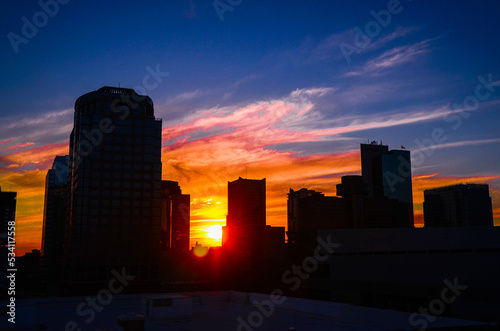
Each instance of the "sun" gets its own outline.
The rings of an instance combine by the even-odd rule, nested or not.
[[[217,240],[221,240],[222,236],[222,227],[223,226],[215,224],[217,225],[212,225],[207,228],[207,232],[206,236],[211,239]]]

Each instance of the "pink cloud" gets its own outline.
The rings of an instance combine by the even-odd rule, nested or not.
[[[15,140],[12,138],[2,141],[0,141],[0,144],[4,144],[9,143]]]
[[[31,146],[35,144],[34,142],[26,142],[28,143],[14,145],[10,146],[5,149],[5,151],[11,151],[22,148],[29,146]]]

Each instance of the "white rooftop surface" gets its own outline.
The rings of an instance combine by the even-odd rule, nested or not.
[[[98,310],[86,305],[87,297],[51,298],[16,301],[16,322],[14,330],[79,330],[66,327],[72,323],[82,330],[124,330],[117,323],[117,317],[129,313],[141,314],[141,298],[189,299],[192,318],[175,318],[145,321],[145,331],[162,330],[212,330],[216,331],[235,330],[249,331],[254,330],[294,330],[312,330],[316,331],[327,330],[418,330],[422,325],[410,325],[410,313],[406,313],[362,307],[345,304],[287,297],[281,297],[283,302],[272,309],[265,305],[267,318],[252,302],[270,302],[270,295],[229,291],[219,291],[215,292],[189,292],[174,294],[114,295],[108,304],[100,311],[101,304],[97,303]],[[485,325],[487,324],[442,317],[437,317],[434,322],[429,322],[427,328],[441,327]],[[14,324],[7,323],[3,316],[0,325],[0,330],[9,330]],[[90,321],[91,311],[95,312],[95,318]],[[76,311],[80,305],[80,314]],[[109,299],[103,296],[104,301]],[[88,324],[84,319],[89,319]],[[2,306],[7,304],[3,301]]]

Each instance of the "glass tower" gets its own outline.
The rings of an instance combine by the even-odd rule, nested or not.
[[[162,121],[154,117],[153,101],[148,97],[139,95],[132,89],[109,87],[104,87],[77,98],[75,104],[74,127],[70,137],[68,212],[65,236],[65,277],[68,288],[84,289],[101,285],[112,277],[113,268],[120,273],[124,267],[127,274],[135,277],[133,284],[143,289],[153,285],[158,279],[158,261],[160,249],[161,191],[162,166],[161,161],[161,137]]]

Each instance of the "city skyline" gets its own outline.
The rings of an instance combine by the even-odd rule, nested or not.
[[[2,71],[7,78],[0,84],[4,97],[4,107],[0,119],[0,184],[3,191],[17,191],[17,254],[40,248],[41,241],[45,176],[56,155],[68,155],[74,100],[84,93],[106,86],[139,87],[155,101],[155,116],[163,119],[162,138],[163,180],[175,180],[191,198],[191,243],[216,244],[205,235],[212,224],[224,225],[227,211],[227,182],[240,178],[267,178],[267,223],[273,226],[286,226],[286,193],[305,187],[334,197],[341,176],[361,174],[359,144],[375,140],[394,147],[403,146],[412,153],[413,197],[416,225],[423,225],[423,190],[461,183],[488,183],[493,203],[494,225],[500,225],[500,164],[498,127],[500,95],[499,47],[487,36],[500,34],[500,26],[497,22],[500,6],[491,0],[477,4],[400,1],[387,22],[378,13],[389,8],[387,0],[354,4],[309,2],[250,3],[246,1],[221,14],[209,2],[185,1],[174,4],[156,3],[156,8],[127,3],[118,7],[105,3],[98,12],[91,6],[74,2],[58,5],[58,12],[30,38],[15,49],[7,37],[0,46]],[[36,3],[11,5],[2,15],[4,37],[12,32],[23,37],[23,17],[32,22],[33,14],[45,10]],[[357,33],[379,21],[379,33],[370,33],[370,43],[351,52]],[[119,24],[132,14],[133,7],[138,20],[130,26]],[[90,17],[98,23],[88,25]],[[126,48],[131,43],[137,43],[137,47]],[[455,19],[467,15],[467,21]]]
[[[221,242],[220,238],[213,236],[214,228],[226,225],[227,205],[227,194],[222,193],[218,197],[218,201],[215,201],[215,205],[210,211],[210,205],[213,205],[213,196],[201,202],[202,209],[209,210],[208,215],[225,215],[222,219],[211,218],[205,219],[193,219],[193,214],[191,214],[191,225],[195,224],[194,228],[191,232],[190,239],[190,249],[197,243],[211,247],[220,246]],[[413,189],[413,196],[415,203],[415,226],[420,227],[424,226],[423,215],[423,190],[458,184],[479,183],[489,183],[490,179],[495,181],[496,177],[467,177],[445,178],[436,185],[432,179],[436,174],[430,176],[412,177],[413,182],[416,179],[419,186]],[[322,193],[332,196],[337,196],[335,185],[340,183],[340,178],[344,173],[340,173],[337,177],[333,177],[339,182],[321,183],[314,180],[308,180],[301,182],[296,182],[295,186],[281,186],[281,196],[276,196],[277,185],[274,185],[274,192],[270,192],[275,199],[275,205],[272,207],[277,208],[276,200],[282,200],[280,204],[285,206],[278,216],[269,213],[269,208],[266,209],[266,215],[270,215],[270,224],[273,226],[287,226],[286,211],[286,191],[291,188],[299,189],[304,188],[318,190]],[[359,163],[359,171],[349,171],[344,174],[353,175],[361,175],[361,153],[356,151],[352,151],[348,154],[354,154],[354,158],[359,157],[358,162],[344,159],[351,170],[356,168],[355,163]],[[220,175],[215,173],[209,173],[207,176],[219,185],[209,186],[204,189],[210,193],[218,186],[220,192],[220,187],[223,182]],[[497,191],[492,188],[492,195],[494,210],[494,225],[500,225],[500,218],[498,214],[498,203],[493,197]],[[29,252],[33,249],[38,249],[41,247],[30,245],[23,245],[23,242],[18,242],[18,247],[20,247],[22,252]],[[238,171],[244,178],[252,178],[248,174],[250,167],[246,166]],[[335,157],[343,156],[345,155],[325,154],[325,158],[331,157],[331,161],[335,161]],[[326,166],[321,164],[327,160],[316,159],[316,164],[313,166]],[[265,172],[259,169],[259,175],[253,176],[268,178]],[[194,194],[190,205],[196,205],[197,199]],[[229,177],[229,171],[224,178],[229,182],[235,178]],[[18,231],[17,236],[23,238],[24,233],[22,231],[20,236]],[[17,192],[14,187],[8,190]],[[35,234],[40,236],[40,242],[42,232]],[[171,179],[171,177],[165,178],[164,174],[163,179]],[[181,171],[181,179],[184,172]],[[182,182],[179,178],[173,178],[178,180]],[[270,194],[266,190],[266,195]],[[276,223],[276,218],[280,219]],[[198,227],[195,225],[199,223]]]

